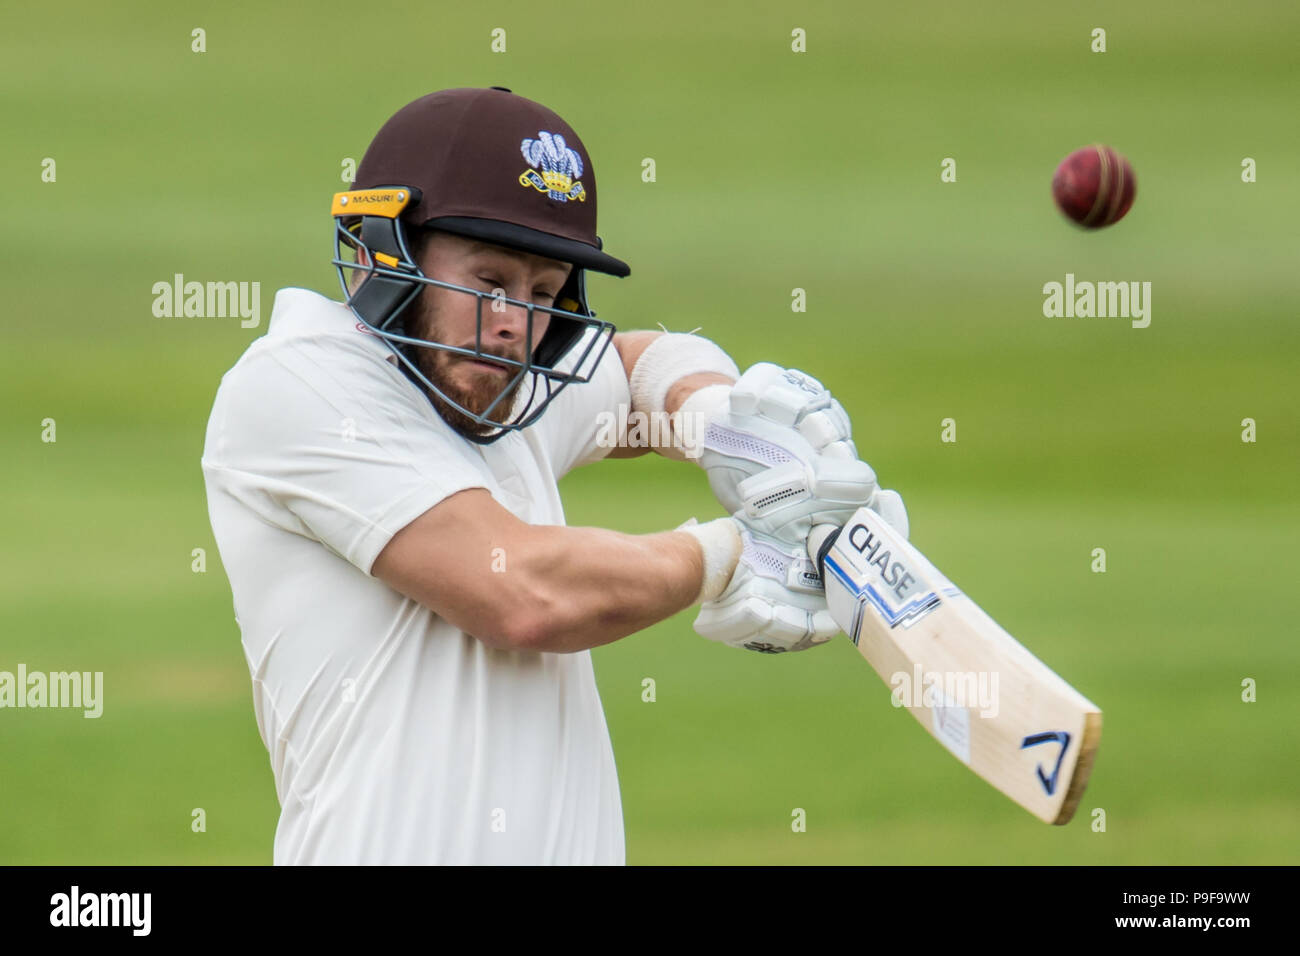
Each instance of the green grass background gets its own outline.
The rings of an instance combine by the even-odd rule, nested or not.
[[[264,328],[275,288],[294,284],[334,293],[328,199],[381,122],[401,104],[438,87],[504,85],[560,111],[583,136],[597,166],[605,247],[634,266],[630,279],[592,278],[593,304],[620,327],[701,328],[745,364],[768,359],[819,375],[852,412],[859,449],[910,506],[914,541],[992,614],[1105,709],[1103,745],[1078,817],[1068,828],[1044,827],[970,774],[889,703],[888,691],[847,642],[784,658],[741,653],[700,640],[687,613],[593,654],[620,771],[630,863],[1300,863],[1300,652],[1296,651],[1297,391],[1298,7],[1274,2],[1041,4],[567,3],[561,16],[526,3],[218,4],[15,4],[0,35],[0,167],[9,197],[0,372],[0,669],[104,670],[106,713],[0,710],[0,863],[268,863],[278,809],[225,581],[208,524],[198,460],[218,378]],[[699,472],[661,460],[636,460],[584,468],[562,484],[570,522],[649,532],[717,512]],[[1116,228],[1088,235],[1065,224],[1047,190],[1058,159],[1091,141],[1109,142],[1132,159],[1139,181],[1136,207]],[[261,281],[263,328],[242,330],[236,320],[153,318],[151,286],[178,271],[190,278]],[[1082,279],[1151,281],[1152,324],[1043,318],[1041,286],[1070,272]],[[1108,53],[1089,52],[1092,28],[1108,30]],[[792,288],[807,289],[808,313],[790,313]],[[957,183],[939,182],[942,158],[957,159]],[[208,572],[191,573],[191,549],[207,548]],[[492,28],[506,28],[508,52],[489,52]],[[807,30],[808,53],[790,52],[792,28]],[[1245,156],[1258,161],[1258,183],[1239,180]],[[192,28],[207,30],[207,53],[190,52]],[[57,160],[57,183],[40,182],[42,158]],[[1107,573],[1089,571],[1094,547],[1107,549]],[[1258,442],[1239,440],[1244,417],[1258,421]],[[640,181],[642,158],[657,160],[657,183]],[[957,420],[958,442],[939,441],[945,417]],[[792,809],[807,811],[807,833],[791,833]],[[45,417],[57,420],[57,443],[39,440]],[[1258,702],[1240,701],[1246,677],[1258,681]],[[642,679],[656,680],[657,702],[641,702]],[[207,811],[207,832],[190,832],[196,807]]]

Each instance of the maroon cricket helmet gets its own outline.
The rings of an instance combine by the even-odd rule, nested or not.
[[[623,278],[631,273],[628,264],[603,252],[597,229],[597,183],[590,157],[575,130],[553,110],[501,87],[449,89],[428,94],[403,107],[384,124],[369,146],[358,169],[354,189],[401,185],[418,188],[421,197],[402,214],[409,224],[499,244]]]
[[[366,267],[335,258],[348,304],[369,329],[382,337],[400,358],[409,377],[445,400],[451,400],[421,373],[410,349],[419,347],[464,351],[411,336],[403,313],[426,284],[443,284],[421,272],[406,239],[420,230],[436,230],[570,263],[574,266],[552,309],[529,305],[529,341],[534,311],[551,314],[547,330],[524,363],[500,361],[520,369],[508,389],[532,373],[534,395],[540,382],[546,391],[539,404],[532,401],[509,423],[485,420],[491,410],[470,417],[503,430],[487,438],[466,436],[484,442],[533,422],[563,385],[588,381],[615,330],[609,323],[597,321],[586,300],[586,269],[624,278],[631,273],[628,264],[605,253],[597,231],[597,183],[587,150],[573,128],[551,109],[501,87],[448,89],[429,94],[402,107],[379,130],[364,155],[351,191],[334,196],[337,240],[365,251]],[[574,361],[558,365],[591,328],[598,330]],[[344,269],[362,270],[364,281],[353,289],[344,276]],[[480,340],[470,355],[489,359]],[[455,286],[465,292],[486,298],[481,291]]]

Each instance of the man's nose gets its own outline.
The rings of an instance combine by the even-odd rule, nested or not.
[[[502,297],[498,297],[485,304],[483,311],[483,334],[486,339],[499,342],[524,342],[528,334],[529,309],[516,301],[508,302]],[[538,314],[534,311],[533,320],[535,325]],[[506,296],[511,296],[507,291]]]

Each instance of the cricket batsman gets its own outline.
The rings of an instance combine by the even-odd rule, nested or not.
[[[405,105],[380,129],[365,153],[352,189],[333,198],[336,257],[343,302],[295,287],[278,292],[268,329],[222,379],[210,417],[202,461],[212,527],[232,589],[261,737],[270,755],[281,811],[272,854],[275,864],[623,864],[625,852],[618,780],[589,652],[699,604],[694,629],[706,639],[764,652],[803,651],[837,634],[806,541],[812,525],[841,523],[866,504],[906,534],[906,513],[896,493],[878,490],[873,470],[858,458],[846,412],[813,377],[763,362],[742,374],[722,348],[698,334],[616,330],[588,305],[586,274],[629,275],[629,265],[605,252],[597,231],[597,187],[591,158],[575,131],[556,112],[503,88],[442,90]],[[645,536],[566,524],[556,482],[577,466],[654,451],[704,473],[726,516]]]

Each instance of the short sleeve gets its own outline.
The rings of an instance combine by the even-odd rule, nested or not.
[[[202,463],[209,489],[223,490],[271,525],[312,538],[367,573],[392,536],[424,512],[457,491],[486,485],[485,475],[461,448],[428,404],[395,368],[370,354],[342,355],[335,367],[316,364],[306,352],[287,348],[248,355],[224,378],[212,411]]]
[[[621,358],[611,339],[607,345],[596,339],[596,330],[588,330],[564,360],[570,368],[593,341],[596,350],[606,346],[589,382],[569,384],[552,402],[536,425],[540,429],[550,452],[557,480],[572,469],[605,458],[614,446],[611,437],[618,435],[620,420],[630,408],[630,388]]]

